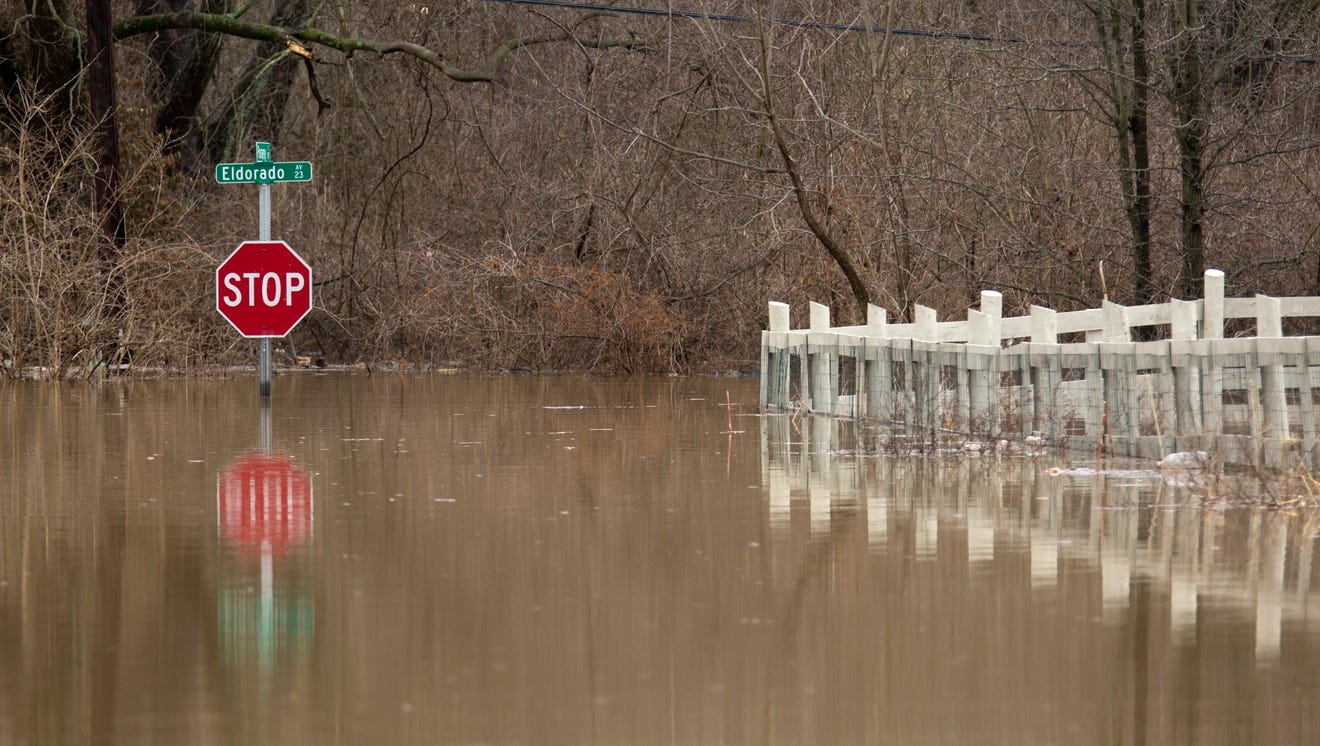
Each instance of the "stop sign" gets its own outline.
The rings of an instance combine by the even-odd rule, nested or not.
[[[282,337],[287,335],[311,310],[311,267],[283,241],[246,241],[239,245],[216,269],[216,310],[245,337]]]
[[[227,540],[248,551],[279,554],[289,547],[303,542],[310,536],[312,528],[311,478],[309,472],[298,465],[290,455],[250,453],[240,457],[226,467],[217,480],[217,507],[219,527]]]

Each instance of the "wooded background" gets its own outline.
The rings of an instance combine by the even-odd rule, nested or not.
[[[753,367],[767,300],[828,302],[843,322],[859,320],[868,300],[904,320],[917,302],[959,319],[983,288],[1004,292],[1006,315],[1036,303],[1066,310],[1096,305],[1104,295],[1127,304],[1196,297],[1205,267],[1225,269],[1230,293],[1319,294],[1320,11],[1317,0],[1260,3],[1247,0],[849,0],[576,6],[570,3],[265,0],[22,0],[0,7],[0,360],[4,376],[42,365],[50,376],[77,374],[102,361],[187,367],[248,360],[251,350],[214,311],[214,268],[240,241],[256,238],[256,188],[214,184],[216,162],[253,160],[253,141],[272,141],[276,160],[312,160],[314,181],[274,186],[274,231],[314,265],[316,308],[288,341],[289,351],[345,362],[391,359],[475,367],[606,372],[687,372]]]

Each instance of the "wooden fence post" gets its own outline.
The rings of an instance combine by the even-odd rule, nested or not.
[[[996,388],[992,385],[994,358],[992,353],[998,350],[999,342],[994,329],[997,320],[990,315],[970,308],[967,313],[967,353],[964,357],[967,369],[958,373],[959,383],[966,379],[967,422],[965,427],[969,433],[980,433],[987,437],[993,436],[996,429],[992,420],[994,408],[992,400]]]
[[[935,309],[917,304],[914,316],[915,321],[913,338],[924,341],[937,342],[937,314]]]
[[[772,301],[768,303],[769,329],[762,334],[761,373],[759,391],[760,404],[762,408],[774,407],[781,408],[787,403],[788,379],[788,371],[791,366],[787,364],[786,335],[789,330],[790,320],[790,305],[780,302]]]
[[[785,303],[772,301],[768,303],[769,309],[769,331],[774,332],[788,332],[790,327],[790,306]]]
[[[983,290],[980,295],[980,312],[988,317],[987,336],[989,340],[985,343],[1000,347],[1002,336],[1002,315],[1003,297],[1001,293],[991,290]]]
[[[1032,430],[1042,432],[1052,441],[1063,431],[1056,420],[1057,386],[1062,382],[1060,359],[1057,354],[1041,355],[1036,346],[1057,345],[1058,325],[1057,312],[1045,307],[1032,305],[1030,309],[1031,327],[1031,352],[1029,356],[1030,363],[1033,411]]]
[[[888,331],[887,312],[885,308],[873,304],[868,305],[866,331],[867,336],[884,338],[888,336]]]
[[[1198,437],[1201,430],[1201,399],[1200,388],[1201,356],[1195,354],[1193,345],[1186,344],[1186,340],[1194,340],[1196,336],[1197,312],[1198,306],[1197,302],[1172,299],[1171,304],[1171,322],[1170,363],[1173,370],[1176,431],[1175,443],[1177,448],[1183,448],[1182,439]],[[1189,365],[1194,361],[1198,361],[1197,366]]]
[[[1275,467],[1282,466],[1283,445],[1290,435],[1282,366],[1271,359],[1273,355],[1262,355],[1258,351],[1257,358],[1264,357],[1269,361],[1259,366],[1260,374],[1262,421],[1261,439],[1264,447],[1264,457],[1268,466]],[[1275,339],[1282,336],[1281,304],[1278,299],[1256,294],[1257,322],[1256,336],[1258,340]]]
[[[1221,270],[1209,269],[1204,272],[1204,288],[1201,339],[1222,339],[1224,322],[1224,289],[1225,283],[1224,274]]]
[[[828,334],[830,327],[830,310],[828,306],[814,302],[809,302],[809,328],[807,349],[808,361],[808,393],[811,411],[815,413],[831,413],[833,406],[833,398],[831,394],[836,382],[831,380],[831,355],[823,350],[823,338]]]

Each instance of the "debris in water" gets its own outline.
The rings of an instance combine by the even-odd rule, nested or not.
[[[1182,471],[1207,469],[1212,463],[1209,453],[1202,451],[1192,451],[1190,452],[1177,452],[1169,454],[1157,463],[1161,470],[1177,470]]]

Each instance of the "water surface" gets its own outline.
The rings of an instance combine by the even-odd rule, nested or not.
[[[1320,617],[1313,591],[1314,515],[1197,508],[1200,496],[1139,473],[1050,477],[1060,457],[882,458],[870,453],[868,435],[851,424],[757,416],[753,379],[608,379],[299,373],[278,377],[266,443],[253,379],[0,386],[0,743],[564,744],[837,743],[965,744],[1312,743],[1320,733]]]

